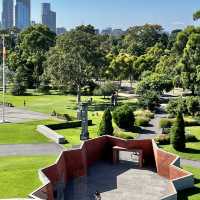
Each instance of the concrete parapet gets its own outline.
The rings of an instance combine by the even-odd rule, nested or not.
[[[66,141],[64,137],[65,136],[60,135],[51,129],[46,126],[42,125],[38,125],[37,127],[37,131],[45,136],[50,139],[54,141],[59,144],[64,144]]]

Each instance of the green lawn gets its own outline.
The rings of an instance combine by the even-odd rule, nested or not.
[[[48,120],[45,120],[41,121],[35,121],[22,123],[10,124],[1,124],[0,127],[0,144],[27,144],[42,143],[46,143],[51,142],[51,141],[42,135],[37,132],[36,129],[37,125],[39,125],[57,123],[56,121]]]
[[[76,96],[70,95],[59,95],[55,94],[51,95],[44,95],[40,94],[27,96],[14,96],[7,94],[6,97],[6,101],[10,103],[19,108],[24,106],[24,99],[26,102],[26,109],[39,112],[46,113],[50,113],[54,110],[59,113],[68,114],[73,117],[76,117],[77,108],[76,101]],[[30,122],[32,123],[27,123],[7,125],[0,126],[0,133],[5,133],[0,136],[0,144],[19,143],[41,143],[47,142],[49,141],[42,136],[37,134],[35,129],[39,122]],[[99,125],[102,115],[103,111],[109,106],[110,102],[110,98],[104,99],[103,97],[95,96],[91,98],[93,98],[93,102],[91,106],[89,106],[89,110],[88,114],[90,119],[92,119],[94,125],[89,128],[90,138],[96,138]],[[57,131],[59,133],[64,135],[70,144],[67,144],[66,147],[70,147],[74,145],[80,144],[80,136],[81,128],[75,128],[73,129],[69,129]],[[119,98],[119,104],[126,103],[132,106],[136,106],[137,99],[132,100],[125,98]],[[87,101],[89,97],[87,96],[83,96],[81,101]],[[135,138],[136,134],[126,132],[125,134],[122,130],[124,134],[133,136]],[[49,124],[48,122],[42,121],[38,124]],[[15,130],[17,130],[17,135]],[[1,93],[0,96],[1,99]]]
[[[6,102],[12,103],[15,107],[23,108],[24,104],[24,99],[26,102],[26,108],[29,110],[35,111],[43,113],[50,113],[54,110],[59,113],[63,113],[64,114],[66,113],[70,115],[76,116],[76,108],[77,110],[76,101],[76,96],[70,95],[44,95],[40,94],[36,95],[32,94],[29,96],[13,96],[7,93],[6,98]],[[93,104],[89,109],[90,112],[101,111],[105,109],[110,102],[110,99],[103,99],[103,97],[95,96],[93,98]],[[119,101],[120,104],[123,100],[123,103],[136,104],[134,103],[138,100],[129,100],[124,98],[120,98]],[[87,101],[89,97],[87,96],[83,96],[81,101]],[[0,95],[0,100],[2,97],[0,93]]]
[[[176,154],[183,158],[187,159],[196,160],[200,160],[200,127],[187,127],[186,130],[186,132],[190,132],[189,133],[196,136],[199,140],[199,142],[191,143],[187,143],[186,146],[187,147],[185,151],[183,152],[179,152],[173,149],[174,148],[170,145],[162,145],[161,147],[165,150],[172,153]]]
[[[189,189],[183,191],[178,194],[178,200],[200,200],[200,169],[198,168],[196,168],[188,166],[184,166],[184,169],[191,172],[192,173],[193,173],[195,180],[195,188]]]
[[[55,161],[56,157],[54,156],[35,156],[33,157],[0,157],[0,199],[7,198],[12,198],[27,197],[28,194],[32,192],[40,186],[41,184],[38,177],[38,169],[45,167],[49,165]]]

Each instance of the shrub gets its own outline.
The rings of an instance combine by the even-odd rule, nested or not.
[[[112,124],[112,117],[111,113],[109,109],[107,109],[104,113],[101,121],[100,124],[99,128],[98,133],[99,136],[106,135],[113,135],[113,131],[114,131]]]
[[[171,129],[171,143],[174,149],[178,151],[183,151],[185,148],[186,139],[185,138],[185,126],[183,117],[182,113],[178,113],[177,116],[176,120],[173,127]]]
[[[42,82],[39,87],[38,90],[38,92],[40,92],[44,94],[49,94],[50,93],[50,89],[51,89],[49,85],[45,82]]]
[[[150,118],[149,120],[149,118],[141,117],[136,117],[135,124],[137,126],[143,126],[144,127],[149,125]]]
[[[22,84],[17,82],[15,82],[11,90],[11,94],[15,96],[21,96],[25,95],[26,91],[26,87]]]
[[[200,102],[198,97],[187,97],[186,102],[188,113],[192,115],[192,116],[196,116],[194,115],[197,114],[199,111]]]
[[[153,114],[150,110],[146,110],[140,109],[141,110],[137,110],[134,112],[135,116],[139,117],[143,117],[151,119],[155,118],[154,117],[154,112]]]
[[[180,99],[170,100],[166,108],[167,112],[172,115],[175,116],[176,116],[178,112],[183,112],[181,113],[187,114],[187,109],[186,100],[182,98],[178,98]]]
[[[165,134],[161,134],[163,135],[159,135],[155,140],[159,145],[169,145],[170,143],[170,136]]]
[[[196,136],[195,136],[191,134],[187,134],[185,135],[186,139],[186,142],[198,142],[199,141]]]
[[[56,124],[46,125],[53,130],[58,130],[70,128],[77,128],[82,126],[82,121],[70,121],[68,122]],[[91,126],[92,124],[92,120],[88,120],[88,126]]]
[[[118,107],[113,113],[113,117],[115,122],[120,128],[127,129],[131,129],[134,125],[135,118],[133,112],[133,110],[127,105],[123,105],[125,106]]]
[[[161,120],[160,118],[159,127],[162,128],[169,128],[173,125],[174,121],[174,119],[162,118]]]
[[[139,104],[142,108],[147,109],[153,111],[155,108],[159,103],[159,98],[156,92],[153,92],[149,91],[145,93],[141,96],[141,97],[139,101]]]
[[[108,82],[104,83],[106,84],[100,86],[100,87],[95,89],[93,93],[94,95],[99,96],[104,96],[105,99],[105,96],[111,96],[113,92],[117,90],[117,88],[114,83]]]

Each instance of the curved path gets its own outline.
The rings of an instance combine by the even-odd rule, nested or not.
[[[37,155],[59,155],[60,153],[63,149],[60,145],[58,145],[55,143],[50,143],[48,144],[14,144],[4,145],[0,145],[0,156],[27,156],[32,155],[30,156]]]
[[[5,116],[6,122],[13,123],[25,122],[29,121],[38,120],[44,120],[49,119],[49,115],[37,112],[30,111],[22,108],[18,108],[12,107],[14,108],[8,107],[6,107],[5,110]],[[1,105],[0,106],[0,116],[2,116],[3,109]],[[1,122],[1,118],[0,120]]]

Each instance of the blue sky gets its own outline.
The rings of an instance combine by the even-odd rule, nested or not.
[[[192,17],[193,12],[200,9],[200,0],[32,0],[32,19],[39,22],[41,17],[41,2],[50,2],[52,5],[52,10],[57,11],[57,26],[63,26],[69,29],[75,26],[82,24],[92,24],[101,29],[106,27],[110,27],[126,29],[130,26],[143,24],[148,23],[155,23],[160,24],[167,30],[171,30],[177,28],[181,28],[185,26],[190,24],[194,24]],[[2,0],[0,0],[0,12],[2,8]]]

